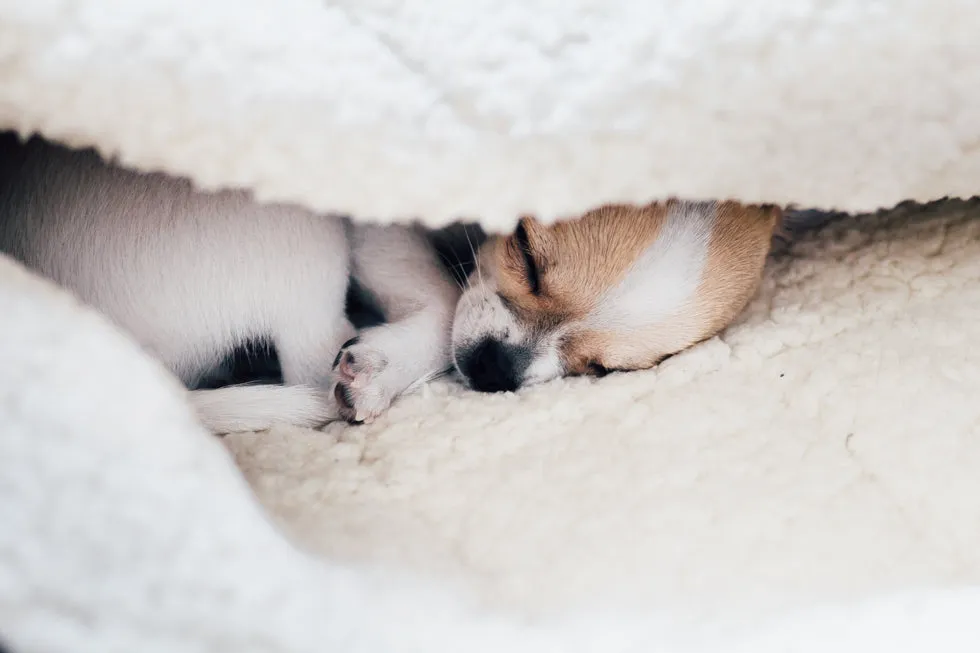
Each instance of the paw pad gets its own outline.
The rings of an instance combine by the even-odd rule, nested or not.
[[[356,337],[346,343],[335,359],[334,370],[337,382],[333,392],[341,417],[352,423],[369,422],[389,406],[390,400],[384,386],[378,383],[378,378],[387,366],[387,359],[379,352],[360,344]]]

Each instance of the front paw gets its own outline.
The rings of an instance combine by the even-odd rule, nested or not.
[[[367,345],[361,344],[358,338],[353,338],[344,344],[335,360],[334,373],[337,380],[334,393],[340,415],[345,420],[352,423],[369,423],[389,407],[394,397],[394,392],[387,388],[384,379],[384,373],[390,364],[384,354]]]

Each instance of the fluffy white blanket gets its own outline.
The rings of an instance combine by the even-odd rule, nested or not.
[[[108,324],[5,259],[0,266],[0,640],[14,652],[599,651],[976,650],[980,641],[979,475],[980,373],[980,217],[974,205],[947,202],[932,210],[907,208],[830,227],[771,264],[761,294],[737,326],[651,372],[557,383],[511,396],[479,397],[440,383],[399,402],[386,418],[369,427],[263,433],[216,441],[197,428],[174,381]],[[611,200],[641,200],[673,194],[873,209],[903,199],[972,194],[980,187],[977,14],[970,2],[732,2],[365,1],[191,2],[168,0],[0,0],[0,125],[99,148],[137,167],[190,175],[204,186],[248,185],[264,197],[294,200],[367,219],[479,217],[489,227],[506,227],[521,210],[552,217]]]
[[[280,0],[274,4],[259,0],[0,0],[0,123],[86,145],[93,144],[135,166],[191,175],[204,185],[248,185],[264,197],[289,199],[370,219],[418,217],[434,223],[468,215],[493,226],[509,225],[519,211],[534,211],[545,218],[612,200],[642,200],[672,194],[700,198],[737,198],[856,210],[876,209],[903,200],[974,194],[980,174],[979,51],[975,42],[980,19],[971,0],[893,0],[884,4],[857,0],[664,0],[621,2],[596,0]]]

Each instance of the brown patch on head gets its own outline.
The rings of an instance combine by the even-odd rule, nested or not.
[[[677,340],[675,333],[689,331],[688,324],[663,322],[650,328],[634,332],[620,333],[590,329],[571,334],[563,340],[560,352],[567,374],[600,376],[609,371],[624,371],[651,368],[676,350],[671,344]]]
[[[614,338],[613,334],[608,334],[594,330],[584,330],[567,336],[561,344],[560,351],[566,373],[570,375],[601,375],[597,372],[608,370],[607,362],[609,358],[606,353],[609,349],[611,342]]]
[[[609,205],[594,210],[575,220],[563,221],[547,226],[527,217],[522,219],[517,233],[509,237],[496,239],[486,246],[486,267],[494,271],[499,293],[518,319],[534,330],[545,329],[569,320],[579,319],[593,309],[604,292],[619,283],[633,262],[655,239],[667,215],[667,203],[639,207],[624,205]]]
[[[547,226],[525,217],[514,236],[493,238],[480,249],[478,270],[488,279],[530,343],[562,326],[559,342],[553,342],[566,374],[601,374],[608,370],[642,369],[653,366],[666,357],[714,335],[731,323],[756,291],[780,214],[776,207],[742,205],[734,202],[689,204],[674,200],[645,206],[609,205],[589,212],[578,219]],[[601,303],[618,300],[609,291],[618,288],[628,274],[646,274],[645,268],[632,269],[634,264],[659,237],[668,220],[695,221],[670,224],[695,226],[676,233],[685,233],[693,240],[683,245],[699,256],[689,270],[651,268],[650,274],[667,274],[661,285],[665,293],[677,274],[688,281],[683,290],[690,294],[664,298],[650,297],[650,317],[644,317],[644,296],[633,296],[628,319],[617,315]]]
[[[706,320],[705,330],[707,334],[702,339],[712,336],[725,327],[741,312],[757,290],[771,245],[774,232],[782,222],[782,210],[774,205],[744,205],[729,201],[719,204],[716,222],[701,283],[698,292],[698,303]]]
[[[731,201],[717,204],[716,215],[706,258],[698,287],[692,296],[673,315],[629,332],[615,332],[591,329],[569,334],[561,346],[561,353],[568,374],[591,374],[609,369],[631,370],[652,367],[666,357],[713,336],[726,327],[742,310],[756,291],[769,250],[773,233],[781,218],[781,210],[772,206],[746,206]],[[631,264],[638,252],[625,261],[619,261],[623,268]]]

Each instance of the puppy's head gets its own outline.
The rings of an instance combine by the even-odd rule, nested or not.
[[[594,374],[651,367],[667,356],[716,334],[739,313],[756,290],[780,213],[776,208],[727,203],[671,201],[644,206],[612,205],[593,210],[578,219],[545,226],[530,218],[523,218],[513,236],[490,238],[478,252],[477,266],[458,305],[453,326],[453,355],[457,368],[475,390],[505,391],[567,375]]]

